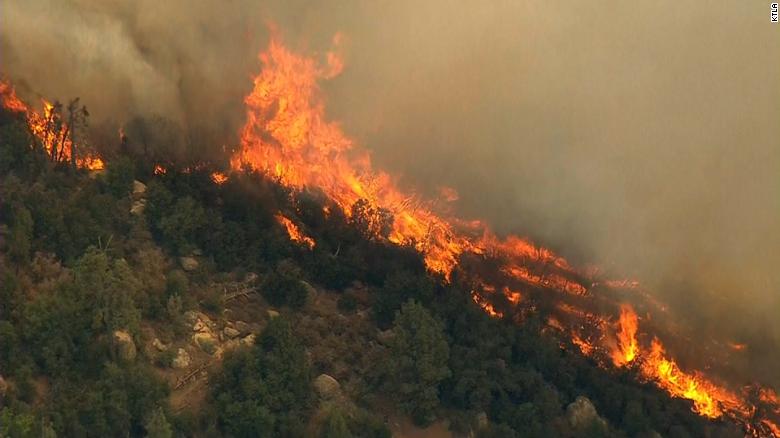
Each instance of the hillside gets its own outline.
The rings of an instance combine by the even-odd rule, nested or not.
[[[511,317],[492,317],[472,297],[472,279],[433,273],[413,245],[396,245],[375,231],[387,213],[356,201],[348,218],[328,197],[315,189],[295,190],[248,168],[226,174],[211,164],[179,166],[122,146],[102,157],[106,168],[94,171],[48,154],[22,113],[5,109],[0,120],[0,436],[314,436],[341,437],[434,436],[524,437],[743,436],[739,426],[695,415],[691,401],[671,397],[653,385],[638,383],[635,368],[603,369],[547,327],[544,310],[525,315],[521,325]]]

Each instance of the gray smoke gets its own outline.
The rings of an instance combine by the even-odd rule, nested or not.
[[[243,113],[242,97],[251,87],[250,76],[259,69],[256,55],[268,39],[268,22],[274,22],[290,47],[308,52],[322,52],[336,31],[343,32],[347,68],[342,75],[323,85],[330,116],[373,152],[378,165],[405,176],[403,183],[434,192],[439,185],[451,185],[462,194],[457,207],[464,216],[485,218],[499,230],[529,236],[580,262],[599,263],[615,275],[638,277],[702,333],[749,344],[748,352],[734,363],[746,375],[780,384],[778,353],[780,349],[780,61],[779,27],[769,23],[769,5],[761,2],[566,2],[339,1],[169,1],[5,0],[0,17],[0,69],[28,94],[64,99],[80,95],[99,122],[124,124],[136,117],[164,116],[189,140],[182,145],[208,155],[234,143]]]

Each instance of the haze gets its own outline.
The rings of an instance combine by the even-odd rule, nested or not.
[[[577,262],[599,264],[613,275],[639,278],[699,330],[750,344],[746,357],[734,365],[779,387],[777,352],[780,346],[780,106],[780,25],[770,23],[768,2],[513,2],[377,1],[310,2],[180,1],[161,2],[11,0],[3,3],[0,33],[0,70],[18,84],[22,95],[64,99],[80,95],[92,112],[96,128],[120,125],[138,116],[162,115],[180,125],[195,152],[211,156],[222,152],[242,122],[242,97],[251,87],[251,75],[258,67],[256,54],[267,40],[270,21],[292,47],[313,52],[324,52],[336,31],[344,35],[345,72],[324,85],[330,115],[374,155],[378,166],[403,175],[402,184],[434,194],[440,185],[452,186],[462,194],[455,208],[466,217],[484,218],[501,232],[514,232],[547,244]]]

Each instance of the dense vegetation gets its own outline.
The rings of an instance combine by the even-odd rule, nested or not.
[[[154,174],[155,162],[145,154],[127,149],[108,157],[106,171],[96,174],[53,164],[29,145],[34,141],[20,117],[2,112],[0,122],[0,437],[65,436],[258,436],[389,437],[386,417],[403,413],[421,427],[444,419],[453,433],[486,437],[617,436],[650,436],[653,430],[671,438],[732,433],[728,425],[711,423],[691,413],[689,403],[671,399],[651,387],[637,384],[629,373],[615,374],[561,348],[533,316],[522,326],[489,317],[469,299],[469,286],[456,278],[450,285],[427,273],[416,251],[389,244],[365,228],[368,224],[387,223],[387,214],[357,203],[349,220],[315,191],[294,193],[253,172],[234,173],[224,185],[213,182],[208,164],[179,168],[169,163],[164,174]],[[189,347],[193,311],[222,321],[242,310],[246,320],[264,322],[255,339],[227,351],[209,371],[207,397],[194,409],[174,408],[171,401],[177,390],[168,379],[175,350],[158,351],[141,347],[152,342],[151,330],[169,343]],[[250,278],[255,273],[262,297],[232,310],[215,285]],[[299,223],[318,243],[313,249],[292,242],[273,216],[279,212]],[[600,415],[578,424],[567,407],[580,396],[588,397]],[[339,377],[341,394],[324,398],[313,389],[314,377],[326,373]],[[146,183],[144,213],[133,214],[135,180]],[[196,256],[200,263],[196,269],[182,269],[179,257]],[[199,344],[205,355],[216,355],[217,347]],[[317,294],[319,301],[337,303],[329,309],[312,302]],[[272,305],[281,315],[263,312]]]

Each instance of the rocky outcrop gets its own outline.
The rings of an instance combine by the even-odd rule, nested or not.
[[[156,350],[161,352],[166,350],[169,348],[158,338],[154,338],[153,342],[152,340],[152,345]]]
[[[481,430],[487,428],[489,422],[488,417],[486,412],[482,411],[476,415],[476,422],[477,430]]]
[[[241,335],[245,335],[249,334],[252,330],[250,326],[250,325],[243,321],[235,321],[234,324],[234,328],[239,331]]]
[[[8,390],[8,384],[0,374],[0,400],[1,402],[4,398]]]
[[[191,358],[188,352],[183,348],[179,348],[176,357],[171,361],[171,366],[176,369],[181,369],[189,367],[191,362]]]
[[[117,330],[113,334],[115,348],[117,357],[122,361],[127,362],[131,362],[136,358],[137,350],[131,335],[127,331]]]
[[[231,339],[238,337],[241,334],[240,331],[235,328],[228,326],[223,329],[223,333],[226,338]]]
[[[332,399],[339,395],[341,390],[339,382],[331,376],[326,374],[320,374],[314,381],[313,385],[315,390],[321,398],[327,400]]]
[[[142,197],[145,194],[147,186],[141,182],[137,180],[133,180],[133,187],[132,194],[134,199],[138,199]]]
[[[568,405],[566,411],[566,418],[573,429],[582,430],[589,427],[595,422],[601,423],[602,425],[606,426],[606,421],[600,417],[591,401],[586,397],[582,396],[578,396],[575,401]]]
[[[317,294],[317,290],[309,283],[303,280],[299,280],[301,284],[307,292],[307,297],[308,295],[309,299],[313,299],[315,298]]]
[[[193,257],[185,256],[187,257],[180,257],[179,261],[181,265],[183,270],[190,272],[195,270],[199,267],[199,263],[197,259]]]
[[[216,338],[210,333],[206,332],[200,332],[202,333],[197,333],[192,336],[192,340],[194,345],[198,347],[205,352],[209,354],[214,354],[217,350],[218,342]]]
[[[241,339],[240,343],[245,346],[250,346],[254,345],[256,339],[256,335],[252,334],[251,334]]]
[[[141,199],[139,200],[133,201],[130,211],[131,214],[138,216],[144,213],[146,205],[146,201],[145,199]]]

